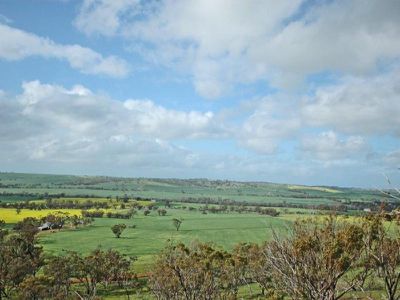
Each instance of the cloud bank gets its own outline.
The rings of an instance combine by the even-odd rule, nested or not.
[[[193,84],[199,94],[208,98],[216,98],[227,93],[238,83],[249,83],[261,80],[280,88],[295,88],[301,86],[309,76],[323,72],[344,73],[354,76],[378,72],[381,62],[388,62],[399,57],[400,47],[400,3],[395,0],[382,1],[376,0],[366,2],[361,0],[341,1],[322,1],[318,2],[294,0],[268,1],[230,1],[220,0],[150,1],[128,0],[121,1],[105,0],[85,0],[75,21],[76,28],[89,35],[119,36],[132,44],[131,50],[141,54],[150,62],[174,68],[192,76]]]
[[[66,45],[58,44],[47,38],[40,37],[34,34],[6,25],[0,23],[0,37],[1,41],[0,48],[0,59],[11,61],[21,60],[28,57],[35,56],[39,56],[45,58],[52,58],[67,61],[72,68],[86,74],[106,75],[113,77],[123,77],[127,75],[129,71],[127,62],[115,56],[111,56],[105,57],[93,50],[79,45]]]

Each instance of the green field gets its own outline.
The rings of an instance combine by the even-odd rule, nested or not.
[[[285,217],[277,217],[262,216],[255,214],[240,214],[236,213],[220,214],[210,214],[204,215],[199,212],[190,212],[176,209],[168,211],[167,216],[159,216],[154,213],[146,217],[141,215],[128,220],[111,219],[105,218],[96,219],[93,225],[76,229],[69,229],[54,233],[50,232],[44,232],[40,234],[40,243],[47,253],[60,254],[67,250],[77,251],[81,253],[87,253],[98,247],[105,249],[114,248],[125,254],[138,257],[137,268],[140,272],[146,269],[153,256],[166,246],[168,240],[189,243],[194,240],[212,242],[219,246],[228,249],[241,242],[261,242],[271,237],[272,230],[280,231],[284,229],[289,222]],[[110,229],[111,225],[125,223],[128,227],[119,239],[115,238]],[[184,218],[179,232],[173,226],[172,221],[173,217]],[[136,228],[128,228],[132,225],[136,225]]]

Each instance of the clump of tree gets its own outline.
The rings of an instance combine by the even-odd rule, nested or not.
[[[274,217],[279,216],[280,212],[273,208],[260,208],[257,212],[262,215],[267,215],[272,216]]]
[[[264,254],[267,260],[265,266],[272,273],[274,287],[278,290],[294,299],[329,299],[334,300],[342,298],[346,293],[359,287],[363,284],[368,273],[368,258],[364,253],[363,241],[364,237],[363,227],[359,224],[340,221],[332,216],[322,221],[314,220],[296,221],[288,238],[282,239],[275,234],[273,240],[265,246]]]
[[[157,299],[235,299],[239,286],[234,284],[232,276],[236,273],[232,271],[235,267],[234,261],[230,259],[232,255],[225,251],[216,249],[208,244],[197,243],[189,247],[182,244],[168,246],[159,257],[154,269],[149,279],[149,285]]]
[[[382,213],[379,215],[371,215],[367,217],[364,226],[367,233],[367,238],[364,240],[366,252],[368,256],[373,276],[380,279],[384,284],[385,298],[389,300],[400,300],[400,233],[399,229],[400,221],[399,214],[395,212],[390,219],[386,213]],[[389,229],[386,228],[384,220],[387,220],[386,225],[389,223],[390,225]]]
[[[80,225],[85,226],[91,224],[94,220],[91,218],[74,215],[71,216],[67,213],[59,212],[55,212],[47,215],[39,219],[30,217],[26,218],[22,221],[18,222],[14,227],[15,230],[21,230],[22,227],[24,230],[28,230],[28,229],[33,231],[58,229],[61,230],[65,225],[69,225],[76,228]],[[46,225],[46,227],[42,229],[42,225]]]
[[[14,233],[16,232],[26,239],[31,241],[34,242],[36,237],[36,235],[39,231],[38,227],[40,226],[41,222],[39,219],[31,217],[26,217],[28,218],[25,218],[21,221],[17,222],[13,227],[14,231]]]
[[[81,212],[82,216],[90,218],[102,218],[105,212],[102,210],[91,211],[87,210],[82,210]]]
[[[69,215],[66,213],[60,212],[57,212],[49,214],[41,219],[41,222],[47,222],[51,224],[51,229],[62,229],[64,226],[70,219]]]
[[[274,292],[272,286],[272,274],[270,271],[270,269],[265,267],[267,263],[267,258],[264,253],[264,249],[265,245],[260,245],[253,243],[241,243],[236,246],[233,250],[234,256],[241,262],[242,266],[242,276],[241,281],[243,285],[248,285],[250,292],[252,292],[251,283],[256,283],[260,286],[262,296],[274,296]]]
[[[36,226],[35,219],[30,218],[20,222],[15,226],[16,230],[12,233],[1,229],[0,239],[0,298],[12,298],[15,293],[19,290],[19,286],[27,276],[35,276],[44,262],[42,255],[42,248],[36,245],[36,235],[38,231]]]
[[[113,232],[116,237],[116,238],[120,238],[120,237],[122,233],[126,228],[127,227],[125,223],[124,225],[123,223],[121,224],[116,224],[111,227],[111,231]]]
[[[167,214],[167,210],[163,209],[157,209],[158,215],[161,216],[165,216]]]
[[[92,218],[80,216],[74,215],[68,218],[68,222],[75,228],[76,228],[81,225],[84,226],[89,225],[95,220]]]
[[[109,218],[125,219],[129,219],[132,218],[135,212],[134,210],[129,210],[129,211],[124,213],[118,212],[107,212],[106,215]]]
[[[20,285],[18,294],[20,299],[75,299],[77,295],[79,299],[95,299],[100,285],[106,290],[112,287],[125,288],[129,298],[129,289],[137,284],[136,276],[130,269],[134,259],[123,256],[117,251],[113,250],[103,251],[98,249],[93,251],[87,256],[82,256],[75,252],[71,252],[64,256],[50,258],[48,262],[44,267],[41,276],[27,276]],[[72,288],[73,283],[77,281],[80,284]]]
[[[103,251],[96,249],[86,256],[82,256],[75,252],[70,252],[66,255],[53,257],[44,259],[42,248],[37,245],[37,227],[39,220],[32,218],[27,218],[15,225],[15,230],[9,231],[4,229],[5,222],[0,219],[0,299],[21,299],[25,300],[48,299],[95,299],[100,285],[103,289],[116,288],[124,288],[129,300],[129,295],[138,282],[135,273],[130,270],[135,258],[127,257],[114,250]]]

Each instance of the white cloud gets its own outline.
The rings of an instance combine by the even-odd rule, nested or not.
[[[331,71],[356,75],[367,74],[376,70],[380,61],[400,57],[400,21],[398,17],[400,10],[400,3],[396,1],[381,1],[377,0],[365,2],[360,0],[342,1],[328,1],[327,4],[311,8],[303,17],[290,23],[269,40],[264,39],[257,47],[251,48],[251,56],[254,62],[264,62],[277,70],[276,78],[277,84],[286,85],[294,81],[303,79],[305,75],[326,71]]]
[[[58,44],[47,38],[40,37],[34,34],[30,33],[0,23],[0,37],[1,41],[0,48],[0,59],[11,60],[20,60],[32,56],[40,56],[46,58],[54,58],[68,61],[71,67],[78,70],[83,73],[90,74],[101,74],[116,77],[122,77],[127,75],[129,71],[127,63],[123,60],[114,56],[109,56],[105,57],[91,49],[77,45],[64,45]]]
[[[224,134],[224,129],[216,121],[213,113],[195,111],[187,112],[168,109],[157,105],[149,100],[134,100],[118,101],[103,95],[97,94],[80,85],[67,89],[61,86],[40,83],[39,81],[31,81],[22,84],[23,92],[15,97],[9,97],[3,93],[0,96],[0,152],[1,160],[28,161],[39,161],[55,163],[97,163],[103,161],[107,164],[115,161],[120,164],[147,165],[171,166],[175,163],[181,167],[197,164],[196,154],[191,151],[173,144],[174,139],[212,138]]]
[[[259,101],[255,106],[253,111],[241,126],[240,130],[238,130],[238,138],[241,145],[260,154],[271,154],[275,152],[282,141],[293,137],[295,133],[299,131],[301,127],[301,121],[296,114],[296,107],[282,97],[276,96],[273,98],[266,98]]]
[[[214,120],[213,112],[183,111],[171,110],[155,104],[150,100],[127,100],[123,102],[111,99],[107,96],[96,94],[82,86],[78,85],[70,89],[54,85],[42,84],[38,81],[32,81],[23,83],[23,93],[17,96],[19,103],[19,112],[28,119],[51,123],[56,129],[76,132],[89,135],[94,133],[101,136],[103,133],[107,136],[123,134],[139,134],[156,138],[166,139],[181,138],[194,138],[204,136],[210,136],[218,133],[218,127]]]
[[[318,88],[313,98],[308,102],[304,104],[302,111],[302,117],[306,122],[312,126],[324,126],[338,130],[346,133],[355,134],[371,135],[378,134],[393,134],[400,137],[400,72],[398,68],[387,74],[369,78],[356,78],[352,77],[342,80],[342,82],[336,85]]]
[[[138,0],[84,0],[80,9],[79,13],[74,22],[75,26],[86,34],[90,35],[98,33],[108,36],[115,34],[121,25],[120,19],[128,10],[134,11],[136,6],[140,1]]]
[[[286,87],[300,84],[307,75],[328,71],[357,75],[377,72],[379,63],[400,58],[400,2],[393,0],[382,1],[342,0],[311,3],[299,0],[267,1],[188,0],[178,1],[91,0],[85,1],[76,20],[77,27],[88,34],[120,35],[133,43],[133,48],[153,62],[172,67],[192,75],[194,86],[201,95],[211,98],[225,94],[236,83],[244,83],[266,80],[279,87]]]
[[[359,158],[363,152],[365,154],[368,149],[366,142],[362,137],[358,136],[352,136],[345,138],[340,138],[335,132],[331,131],[326,131],[328,132],[323,132],[317,136],[303,138],[301,145],[302,149],[307,155],[313,159],[331,162],[333,161]]]
[[[179,111],[168,110],[163,107],[155,105],[151,100],[131,100],[133,99],[124,101],[124,107],[136,115],[135,124],[145,133],[155,135],[160,134],[166,138],[171,138],[178,136],[183,136],[191,138],[208,137],[214,134],[219,135],[221,134],[218,132],[213,133],[209,131],[209,126],[213,123],[214,115],[212,112],[201,113],[196,111],[185,112]]]
[[[21,94],[12,97],[5,94],[0,97],[0,163],[3,169],[10,165],[15,170],[27,168],[40,171],[46,165],[46,172],[107,174],[114,175],[179,177],[186,176],[205,176],[215,176],[213,167],[216,162],[220,162],[227,158],[208,153],[198,152],[178,144],[183,140],[210,139],[228,134],[216,115],[210,112],[191,111],[187,112],[170,109],[157,105],[152,100],[132,100],[118,101],[92,91],[80,85],[69,88],[32,81],[23,83]],[[229,171],[223,169],[225,176]]]

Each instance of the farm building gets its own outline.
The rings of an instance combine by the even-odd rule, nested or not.
[[[53,229],[54,224],[53,224],[49,222],[46,222],[37,228],[41,231]]]

